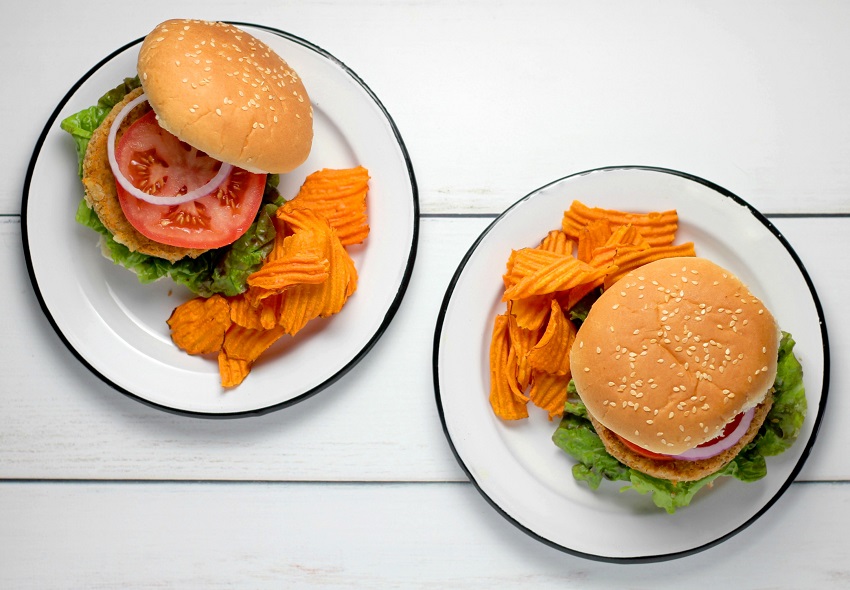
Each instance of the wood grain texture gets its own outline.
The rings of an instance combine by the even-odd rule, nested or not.
[[[846,531],[850,525],[850,498],[846,484],[795,484],[769,514],[721,545],[689,557],[657,564],[607,564],[582,559],[545,546],[514,527],[489,507],[470,484],[138,484],[0,483],[0,519],[5,524],[0,556],[0,586],[22,589],[118,587],[123,588],[476,588],[629,588],[637,590],[680,588],[683,580],[709,587],[742,587],[793,590],[846,588],[850,577],[845,548]],[[816,541],[817,550],[805,549]]]
[[[764,212],[847,212],[850,121],[845,115],[844,98],[850,91],[850,47],[843,24],[850,20],[850,6],[839,1],[750,3],[744,8],[731,0],[705,5],[668,0],[641,7],[623,0],[602,3],[532,1],[500,4],[496,9],[478,1],[370,2],[349,6],[342,2],[242,2],[235,11],[229,3],[212,2],[182,10],[209,17],[260,23],[299,35],[330,51],[354,70],[373,89],[394,118],[410,150],[419,177],[423,212],[498,212],[529,191],[562,175],[600,166],[634,164],[669,167],[705,177],[742,196]],[[83,43],[76,28],[66,26],[80,16],[71,4],[39,11],[37,1],[15,15],[20,29],[0,41],[0,65],[17,72],[14,44],[24,42],[74,50],[51,52],[23,73],[27,82],[0,88],[0,109],[7,143],[16,147],[3,158],[11,177],[22,180],[36,136],[67,89],[95,63],[125,43],[142,36],[174,11],[171,1],[151,0],[139,19],[112,19]],[[20,184],[0,185],[0,214],[20,211]],[[109,11],[93,3],[88,13],[106,19]]]

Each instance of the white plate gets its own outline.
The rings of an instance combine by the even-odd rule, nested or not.
[[[100,256],[97,234],[73,221],[83,191],[76,173],[75,150],[70,136],[58,127],[63,118],[93,104],[106,91],[135,74],[140,39],[127,44],[96,65],[64,97],[45,126],[31,160],[24,189],[22,210],[24,243],[31,280],[46,315],[63,341],[86,366],[121,392],[158,407],[187,414],[229,416],[262,413],[301,400],[338,379],[367,353],[389,324],[407,287],[415,256],[418,233],[418,195],[412,165],[398,131],[383,105],[359,77],[333,56],[302,39],[263,26],[236,23],[275,49],[301,75],[313,103],[315,136],[312,154],[302,166],[281,178],[280,191],[287,198],[294,196],[307,174],[324,167],[341,168],[363,164],[371,175],[368,203],[371,233],[364,245],[351,249],[359,274],[358,289],[340,314],[326,320],[316,320],[294,338],[285,337],[261,357],[246,380],[232,392],[221,389],[215,359],[187,356],[172,344],[165,321],[175,306],[192,295],[168,280],[141,286],[133,274]]]
[[[459,462],[479,491],[503,516],[539,540],[570,553],[601,560],[630,562],[663,560],[692,553],[721,542],[759,517],[776,501],[799,472],[813,444],[826,400],[829,361],[826,329],[817,295],[797,255],[770,222],[739,198],[707,181],[675,171],[638,167],[614,167],[586,172],[560,179],[524,197],[492,223],[468,252],[449,285],[438,320],[434,348],[434,380],[443,428]],[[635,211],[678,209],[680,224],[677,242],[694,241],[698,255],[714,260],[737,274],[773,311],[783,329],[790,332],[797,342],[795,350],[803,365],[809,412],[799,439],[787,453],[768,459],[768,476],[750,485],[727,477],[697,495],[691,505],[671,515],[653,505],[649,496],[618,492],[624,483],[604,481],[597,492],[572,479],[572,459],[550,440],[558,422],[549,422],[544,412],[530,407],[531,418],[508,424],[495,417],[489,405],[489,343],[494,315],[503,312],[501,276],[511,250],[534,245],[551,229],[559,228],[563,212],[575,198],[593,206]]]

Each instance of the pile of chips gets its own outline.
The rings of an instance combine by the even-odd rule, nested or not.
[[[221,384],[227,388],[239,385],[247,376],[258,357],[283,335],[296,335],[311,319],[328,317],[339,312],[357,287],[358,273],[346,247],[364,242],[369,233],[366,205],[369,175],[364,167],[341,170],[323,169],[308,176],[296,197],[279,208],[274,217],[276,235],[273,247],[260,269],[248,276],[248,290],[234,297],[215,295],[208,298],[197,297],[182,304],[175,309],[168,321],[174,343],[189,354],[198,355],[217,354]]]
[[[505,420],[516,420],[528,417],[528,401],[547,411],[551,420],[562,415],[567,396],[567,387],[571,377],[569,355],[577,330],[569,312],[586,297],[599,290],[607,289],[630,271],[658,259],[681,256],[695,256],[694,243],[673,244],[678,226],[677,211],[632,213],[587,206],[575,200],[563,216],[561,229],[550,231],[537,247],[511,251],[503,277],[505,312],[496,316],[490,344],[490,403],[496,415]]]

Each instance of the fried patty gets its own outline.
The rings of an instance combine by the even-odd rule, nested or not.
[[[145,236],[135,229],[126,218],[119,202],[115,179],[110,167],[107,152],[107,142],[110,127],[120,111],[128,103],[143,92],[140,88],[128,94],[121,103],[117,104],[93,134],[87,148],[83,164],[83,181],[86,201],[106,228],[113,234],[115,241],[126,246],[129,250],[164,259],[173,262],[188,256],[194,258],[206,251],[202,249],[192,249],[161,244]],[[118,139],[131,124],[147,113],[150,109],[146,102],[135,108],[125,119],[119,128],[117,135]]]
[[[772,390],[762,403],[757,406],[751,423],[743,437],[732,447],[713,457],[697,461],[679,460],[659,460],[648,458],[633,451],[622,442],[620,438],[588,414],[590,420],[609,454],[628,467],[657,478],[683,482],[699,480],[719,470],[733,460],[741,450],[755,438],[773,403]]]

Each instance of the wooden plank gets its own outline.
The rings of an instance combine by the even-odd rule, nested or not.
[[[757,3],[743,9],[734,1],[714,2],[709,11],[699,4],[663,1],[640,7],[624,0],[600,3],[534,1],[501,5],[497,11],[478,1],[430,3],[300,3],[297,10],[282,10],[274,3],[255,2],[240,8],[239,20],[264,24],[297,34],[332,52],[365,80],[392,114],[411,152],[419,178],[424,212],[500,212],[527,192],[564,175],[604,165],[645,164],[670,167],[702,176],[739,194],[764,211],[843,211],[850,188],[847,139],[850,129],[843,98],[850,90],[850,49],[845,30],[850,8],[841,2],[808,2]],[[82,43],[78,32],[66,25],[79,17],[64,5],[33,18],[30,26],[11,32],[0,55],[3,71],[17,71],[17,44],[75,49],[55,52],[22,74],[22,83],[0,88],[0,106],[7,147],[3,159],[12,178],[22,179],[36,139],[56,104],[79,76],[115,49],[147,33],[173,7],[165,0],[153,0],[144,20],[108,18],[108,8],[90,11],[98,33]],[[20,181],[0,185],[0,214],[20,211]],[[223,19],[234,15],[212,8]]]
[[[755,587],[782,590],[846,588],[850,575],[846,554],[846,532],[850,526],[850,487],[846,484],[795,484],[766,515],[728,541],[694,556],[657,564],[614,565],[585,560],[550,548],[529,537],[497,514],[469,484],[283,484],[5,483],[0,486],[0,520],[3,524],[0,587],[24,589],[116,587],[127,588],[449,588],[632,588],[636,590],[681,587],[681,579],[696,580],[704,587]]]

